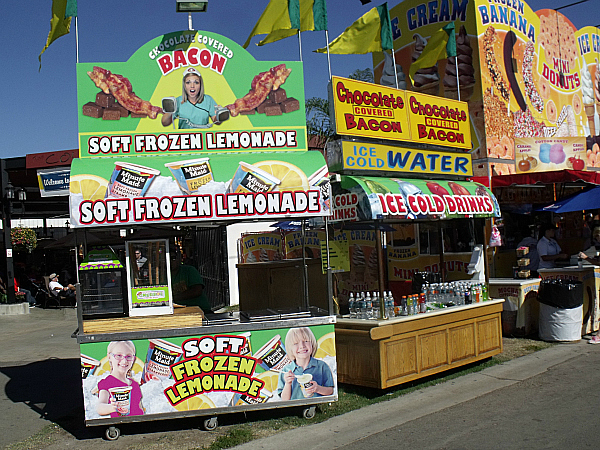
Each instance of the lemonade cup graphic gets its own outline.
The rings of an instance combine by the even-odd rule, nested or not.
[[[237,169],[230,184],[229,191],[232,193],[259,193],[268,192],[273,190],[282,182],[278,178],[257,167],[247,163],[240,161]]]
[[[83,354],[80,355],[81,361],[81,368],[82,378],[85,379],[89,376],[93,374],[100,364],[100,361]]]
[[[181,359],[183,352],[178,346],[162,339],[149,339],[149,346],[143,371],[141,381],[143,383],[153,380],[171,379],[171,372],[170,367]]]
[[[127,198],[143,197],[150,186],[155,177],[161,173],[155,169],[135,164],[123,162],[115,162],[115,166],[106,193],[107,198]]]
[[[108,390],[116,406],[119,416],[125,416],[129,415],[130,411],[130,401],[132,386],[124,386],[120,387],[113,387]]]
[[[312,374],[306,373],[301,375],[296,375],[297,380],[300,385],[302,392],[305,398],[309,398],[313,396],[313,393],[309,394],[306,391],[306,389],[311,387],[312,383],[312,378],[313,378]]]
[[[165,167],[169,168],[182,192],[189,194],[197,192],[200,187],[214,180],[212,170],[209,162],[209,158],[197,158],[199,159],[194,159],[169,163],[165,163]]]

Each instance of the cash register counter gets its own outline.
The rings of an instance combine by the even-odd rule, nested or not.
[[[489,278],[489,295],[493,298],[501,298],[505,299],[504,308],[502,315],[503,334],[522,337],[538,332],[539,312],[539,304],[537,300],[537,294],[541,280],[540,278],[523,279],[503,278]]]
[[[599,325],[598,320],[600,316],[599,304],[600,276],[600,267],[585,263],[580,268],[577,266],[570,266],[547,269],[539,269],[538,271],[542,280],[547,279],[561,279],[579,281],[583,283],[584,296],[583,301],[583,312],[582,335],[593,333],[599,329]]]
[[[338,318],[335,327],[338,382],[383,389],[485,359],[502,352],[502,339],[501,316],[504,300],[491,300],[486,302],[448,308],[426,313],[383,320]]]

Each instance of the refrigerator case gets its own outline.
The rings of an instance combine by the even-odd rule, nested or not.
[[[92,247],[79,267],[79,277],[82,289],[81,302],[83,316],[126,316],[128,311],[127,303],[125,269],[111,248],[107,246]]]

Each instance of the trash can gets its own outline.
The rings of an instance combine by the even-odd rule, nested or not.
[[[566,342],[579,341],[581,338],[583,314],[583,282],[559,279],[541,281],[537,298],[540,303],[539,322],[539,338],[546,341],[553,341]]]

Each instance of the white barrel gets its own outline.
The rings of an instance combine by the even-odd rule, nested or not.
[[[540,302],[539,319],[539,339],[546,341],[577,341],[581,340],[583,312],[583,304],[575,308],[566,309],[553,307]]]

